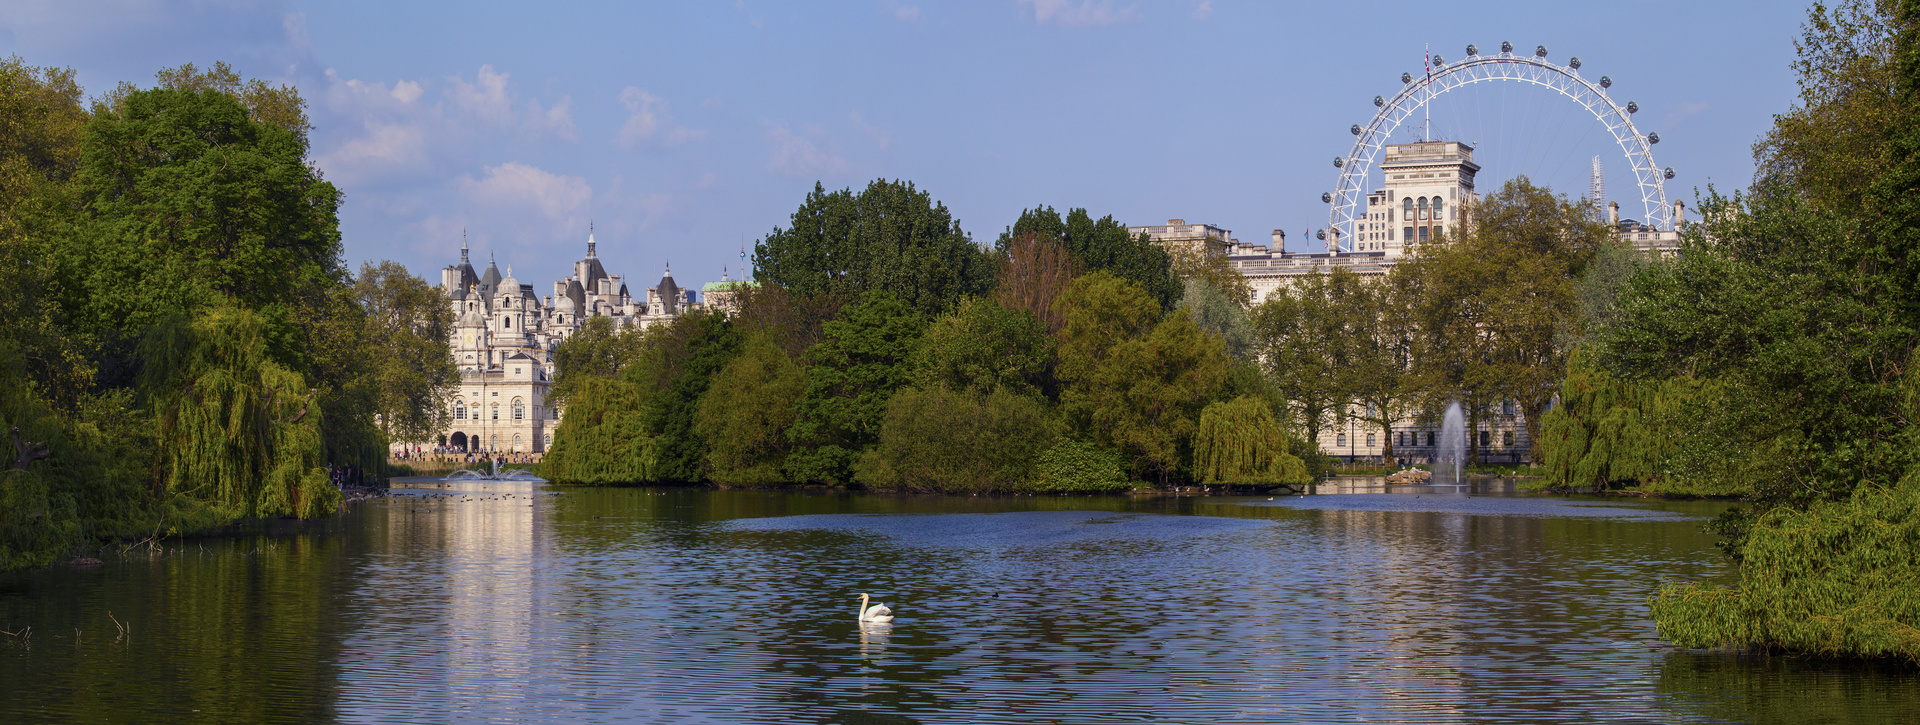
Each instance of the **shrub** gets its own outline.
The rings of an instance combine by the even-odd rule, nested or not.
[[[947,493],[1012,491],[1021,488],[1041,453],[1051,445],[1054,427],[1041,400],[1000,390],[982,397],[942,388],[906,388],[897,393],[889,403],[881,427],[878,444],[856,463],[856,481],[875,489]]]
[[[1071,438],[1062,440],[1046,450],[1039,456],[1026,486],[1027,490],[1045,493],[1078,493],[1095,494],[1124,492],[1134,486],[1127,476],[1123,460],[1118,453],[1086,441]]]

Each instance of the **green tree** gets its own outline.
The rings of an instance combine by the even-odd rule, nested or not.
[[[1160,318],[1160,310],[1146,289],[1131,281],[1105,272],[1094,272],[1075,279],[1059,302],[1066,315],[1059,348],[1059,374],[1065,382],[1088,379],[1118,344],[1146,333]]]
[[[787,434],[796,446],[788,458],[787,471],[794,481],[843,485],[852,481],[852,467],[864,450],[876,440],[887,402],[896,391],[910,382],[914,371],[912,357],[926,322],[903,302],[886,292],[869,291],[841,311],[841,318],[824,324],[825,339],[806,351],[807,389],[796,406],[797,418]]]
[[[1192,282],[1201,282],[1243,310],[1251,305],[1254,295],[1251,285],[1225,254],[1198,247],[1183,247],[1168,251],[1171,267],[1178,278],[1187,284],[1183,290],[1192,291]]]
[[[982,396],[998,388],[1021,394],[1037,394],[1052,388],[1050,374],[1054,356],[1054,343],[1027,310],[1008,310],[990,299],[970,299],[931,323],[918,344],[915,361],[922,387],[945,387]]]
[[[784,466],[791,443],[784,434],[795,422],[795,405],[806,390],[807,372],[785,353],[771,335],[747,335],[740,353],[716,375],[697,409],[695,432],[707,443],[706,472],[713,481],[725,485],[765,485],[787,482]]]
[[[1360,293],[1360,280],[1347,269],[1336,268],[1330,275],[1313,272],[1299,277],[1292,286],[1277,289],[1250,314],[1259,358],[1272,385],[1288,403],[1299,427],[1306,432],[1305,440],[1316,447],[1326,424],[1351,401],[1340,375],[1353,361],[1353,333],[1348,327],[1354,318],[1350,311]]]
[[[1221,337],[1228,355],[1237,360],[1252,361],[1255,355],[1254,331],[1247,310],[1235,293],[1226,292],[1204,279],[1190,278],[1184,282],[1184,293],[1178,307],[1185,310],[1202,329]],[[1245,286],[1244,277],[1240,283]]]
[[[941,313],[966,297],[982,295],[992,286],[993,262],[986,251],[975,245],[944,206],[908,182],[876,180],[857,196],[849,189],[828,193],[819,183],[792,217],[788,229],[776,228],[756,245],[754,256],[757,280],[802,295],[832,294],[845,299],[870,291],[885,291],[925,317]]]
[[[1195,478],[1205,484],[1245,484],[1250,485],[1303,484],[1312,481],[1305,463],[1288,452],[1288,436],[1265,402],[1249,395],[1210,404],[1202,411],[1193,443]]]
[[[447,399],[460,378],[449,348],[454,316],[436,288],[393,261],[385,260],[379,263],[364,262],[354,286],[354,297],[368,317],[371,347],[365,352],[375,359],[379,393],[376,408],[382,430],[389,439],[409,443],[427,443],[449,421]]]
[[[1897,162],[1892,135],[1886,132],[1911,111],[1902,89],[1901,69],[1896,54],[1901,24],[1891,13],[1898,4],[1871,0],[1841,0],[1832,6],[1816,2],[1809,10],[1801,38],[1795,42],[1796,58],[1792,65],[1799,89],[1799,104],[1775,118],[1775,125],[1754,147],[1756,166],[1754,189],[1757,194],[1790,194],[1801,197],[1814,207],[1855,216],[1869,214],[1874,207],[1866,180],[1880,178]]]
[[[1184,311],[1176,311],[1144,331],[1122,336],[1141,317],[1151,318],[1152,302],[1135,284],[1110,278],[1083,286],[1078,281],[1068,294],[1068,338],[1062,343],[1062,407],[1079,430],[1097,442],[1124,452],[1142,475],[1155,475],[1162,484],[1181,474],[1200,411],[1228,388],[1229,363],[1219,338],[1201,331]],[[1090,330],[1087,321],[1103,317],[1115,324]]]
[[[1413,305],[1402,282],[1390,276],[1386,278],[1348,280],[1355,283],[1345,304],[1339,305],[1349,317],[1344,344],[1347,350],[1346,361],[1339,374],[1343,396],[1356,402],[1356,417],[1379,428],[1383,441],[1383,458],[1389,463],[1395,459],[1393,425],[1413,412],[1420,395],[1419,380],[1414,372],[1414,339],[1416,331],[1411,310]]]
[[[1064,219],[1051,207],[1039,206],[1022,212],[1018,220],[1001,234],[996,247],[1005,253],[1016,240],[1028,236],[1063,243],[1080,269],[1087,271],[1104,271],[1137,284],[1151,296],[1163,311],[1171,310],[1179,300],[1183,290],[1169,253],[1144,234],[1128,235],[1126,226],[1109,215],[1095,221],[1085,209],[1072,208]]]
[[[1392,270],[1398,288],[1410,291],[1414,357],[1433,402],[1454,396],[1470,414],[1470,430],[1477,432],[1482,412],[1504,397],[1518,402],[1528,428],[1533,460],[1541,460],[1539,423],[1558,387],[1567,357],[1566,331],[1576,323],[1578,310],[1577,280],[1598,250],[1619,243],[1605,226],[1594,222],[1589,209],[1518,177],[1466,207],[1467,221],[1455,227],[1461,233],[1445,235],[1416,249],[1412,257]],[[1477,434],[1470,445],[1474,461],[1478,456]]]
[[[72,180],[78,166],[82,136],[88,117],[81,105],[81,91],[71,69],[30,67],[16,57],[0,60],[0,267],[9,270],[8,294],[0,295],[0,339],[12,340],[41,396],[65,411],[76,411],[95,380],[90,341],[70,331],[54,299],[49,267],[43,263],[51,236],[73,221]]]
[[[289,514],[305,518],[334,513],[341,495],[328,478],[319,409],[302,376],[266,358],[266,327],[258,315],[240,308],[216,308],[191,321],[178,314],[153,328],[142,343],[141,354],[150,363],[143,372],[149,409],[158,426],[157,492],[206,502],[237,518]]]
[[[877,444],[867,451],[856,466],[856,481],[874,489],[941,493],[1004,492],[1023,489],[1040,455],[1051,447],[1055,434],[1043,400],[1000,387],[989,392],[959,391],[937,386],[903,389],[889,399],[879,432]]]
[[[539,475],[557,482],[580,484],[633,484],[660,480],[661,437],[652,427],[651,414],[640,386],[630,380],[589,377],[578,382],[573,402],[553,435],[552,444],[542,458]]]
[[[337,286],[342,278],[337,212],[340,194],[307,163],[305,141],[286,129],[253,121],[240,103],[221,92],[156,89],[126,95],[121,110],[97,112],[89,124],[75,183],[89,221],[71,232],[56,261],[67,311],[82,331],[116,331],[132,337],[174,312],[193,312],[228,299],[247,309],[262,309],[300,291]]]
[[[707,480],[704,469],[708,449],[696,426],[698,406],[715,378],[739,351],[740,338],[724,315],[717,312],[703,311],[682,314],[667,325],[650,329],[640,360],[624,369],[622,377],[638,386],[639,394],[645,397],[646,431],[658,432],[658,480],[689,483]]]
[[[589,316],[554,351],[555,376],[546,399],[555,408],[564,408],[577,389],[594,379],[610,379],[618,377],[622,370],[640,358],[645,347],[645,335],[639,327],[616,327],[611,317]]]

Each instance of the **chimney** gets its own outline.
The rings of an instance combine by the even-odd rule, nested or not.
[[[1271,243],[1272,251],[1277,252],[1285,252],[1285,235],[1284,230],[1276,229],[1271,232]]]
[[[1675,201],[1673,205],[1674,212],[1673,215],[1674,231],[1679,231],[1685,223],[1684,201]]]
[[[1185,225],[1184,219],[1179,219],[1168,219],[1168,226],[1178,226]]]
[[[1610,201],[1608,204],[1608,226],[1617,227],[1619,223],[1619,205],[1617,201]]]

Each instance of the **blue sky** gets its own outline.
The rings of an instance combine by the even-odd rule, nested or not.
[[[1610,75],[1613,98],[1639,102],[1639,130],[1660,132],[1656,161],[1679,172],[1668,193],[1691,202],[1696,187],[1743,188],[1751,181],[1751,145],[1796,97],[1789,65],[1806,7],[1801,3],[1241,3],[1228,0],[1035,0],[670,3],[112,2],[13,0],[0,10],[0,51],[39,65],[71,66],[91,94],[125,80],[148,86],[159,67],[226,60],[246,75],[297,85],[312,106],[314,160],[345,193],[342,226],[348,263],[394,258],[431,280],[456,257],[463,229],[476,250],[540,285],[567,273],[593,223],[608,268],[649,284],[670,260],[682,285],[718,279],[724,265],[738,275],[739,250],[785,222],[815,183],[858,188],[877,177],[911,180],[946,205],[980,244],[990,241],[1027,206],[1084,207],[1138,226],[1176,217],[1224,226],[1248,242],[1284,227],[1296,252],[1304,230],[1325,226],[1334,159],[1350,150],[1349,124],[1368,122],[1373,95],[1394,95],[1401,71],[1419,72],[1425,48],[1455,60],[1469,42],[1489,53],[1504,39],[1525,50],[1544,43],[1557,63],[1579,55],[1586,76]],[[1483,192],[1519,172],[1567,193],[1583,194],[1591,156],[1603,155],[1611,195],[1631,214],[1619,151],[1570,102],[1520,89],[1496,89],[1435,105],[1438,134],[1479,143]]]

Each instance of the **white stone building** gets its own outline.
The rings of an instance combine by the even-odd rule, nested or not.
[[[554,372],[552,352],[590,317],[608,317],[616,327],[650,327],[702,307],[692,291],[678,286],[669,270],[641,299],[633,296],[621,275],[608,275],[597,256],[596,242],[590,233],[585,257],[574,263],[571,275],[554,282],[553,293],[542,299],[531,284],[520,283],[510,265],[504,276],[491,260],[484,272],[475,274],[464,242],[459,264],[442,269],[441,292],[457,316],[450,346],[462,379],[450,402],[451,420],[439,438],[455,449],[529,453],[545,452],[561,415],[546,399]]]
[[[1346,269],[1362,277],[1382,277],[1409,253],[1408,242],[1428,242],[1460,222],[1463,208],[1480,199],[1474,186],[1480,166],[1473,160],[1474,147],[1460,142],[1432,141],[1385,146],[1381,164],[1383,187],[1367,194],[1365,211],[1346,252],[1286,252],[1284,232],[1272,231],[1271,246],[1240,242],[1226,228],[1171,219],[1166,227],[1129,227],[1130,233],[1147,232],[1154,240],[1178,249],[1203,248],[1227,255],[1231,265],[1247,278],[1257,304],[1306,274]],[[1348,460],[1377,460],[1384,453],[1386,437],[1391,436],[1397,457],[1423,459],[1433,454],[1438,422],[1427,425],[1411,417],[1400,421],[1387,433],[1359,418],[1364,411],[1355,406],[1336,418],[1322,433],[1319,443],[1323,452]],[[1481,414],[1481,453],[1483,462],[1522,461],[1530,448],[1523,414],[1511,401],[1502,401]],[[1617,203],[1610,203],[1608,221],[1620,237],[1645,253],[1672,254],[1678,247],[1679,231],[1656,229],[1631,219],[1620,220]],[[1684,207],[1676,201],[1674,219],[1682,224]]]

